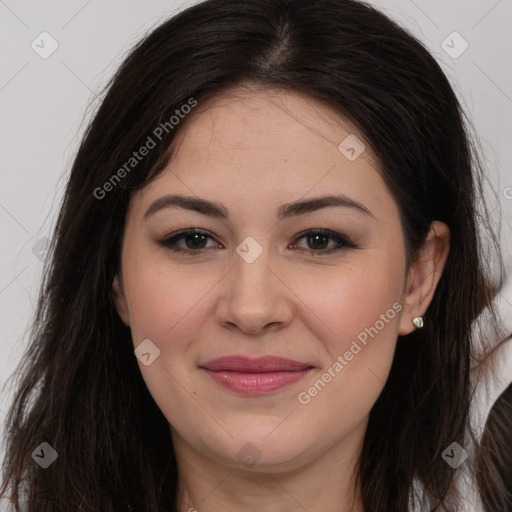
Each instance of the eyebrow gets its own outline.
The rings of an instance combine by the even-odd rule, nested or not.
[[[347,197],[342,195],[328,195],[310,199],[284,204],[279,207],[277,215],[279,220],[309,213],[328,207],[341,207],[350,208],[360,212],[374,219],[377,219],[370,210],[362,204]],[[221,219],[229,219],[229,211],[221,204],[217,203],[197,197],[187,196],[173,194],[164,196],[154,201],[145,212],[143,220],[163,209],[168,208],[176,207],[197,212],[201,214]]]

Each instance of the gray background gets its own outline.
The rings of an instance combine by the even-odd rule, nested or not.
[[[3,240],[0,253],[0,311],[2,332],[0,346],[0,387],[4,384],[18,363],[26,343],[26,331],[34,308],[44,253],[44,237],[49,236],[56,215],[67,173],[87,118],[87,108],[133,44],[151,27],[192,2],[153,0],[142,2],[83,0],[24,1],[0,0],[0,149],[1,153],[0,224]],[[501,233],[508,268],[512,270],[512,174],[511,170],[512,70],[512,43],[510,28],[512,17],[512,0],[431,0],[423,2],[408,0],[370,2],[406,27],[429,47],[449,77],[473,120],[480,138],[490,180],[497,194],[489,199],[494,214],[503,209]],[[509,281],[500,303],[505,321],[512,330],[512,288]],[[12,392],[10,388],[1,388],[0,393],[0,434]],[[469,45],[466,51],[455,58],[442,49],[443,40],[452,47],[451,53],[461,51],[463,42],[449,35],[457,31]],[[59,46],[47,59],[39,54],[52,48],[50,36],[39,36],[47,31]]]

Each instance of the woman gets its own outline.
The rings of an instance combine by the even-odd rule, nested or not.
[[[8,443],[3,491],[12,486],[11,500],[25,499],[27,511],[212,511],[216,510],[459,511],[465,506],[460,481],[469,475],[478,485],[482,510],[510,510],[511,496],[505,477],[494,478],[506,457],[492,458],[488,440],[480,446],[469,421],[474,374],[480,383],[491,366],[491,352],[505,334],[499,329],[492,300],[503,282],[487,262],[501,264],[494,235],[485,221],[480,168],[458,100],[435,60],[417,40],[369,5],[349,0],[206,0],[158,26],[132,51],[112,80],[76,155],[58,221],[34,326],[32,345],[21,369],[24,377],[8,419]],[[493,443],[503,447],[504,430],[494,429]],[[495,412],[504,425],[507,408]]]

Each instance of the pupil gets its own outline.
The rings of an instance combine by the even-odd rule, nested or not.
[[[314,240],[318,240],[319,238],[323,238],[324,240],[325,241],[328,237],[325,235],[320,234],[316,234],[314,235],[310,235],[308,238],[309,241]],[[312,245],[316,245],[314,241]],[[325,246],[325,244],[320,244],[323,246]],[[315,249],[318,249],[318,247],[315,247]],[[321,247],[324,248],[326,247]]]
[[[188,235],[187,240],[190,241],[191,237],[193,240],[192,245],[196,242],[198,241],[198,237],[202,237],[204,239],[200,240],[199,239],[199,243],[204,242],[206,237],[206,236],[202,234],[197,233],[195,234]],[[187,246],[191,245],[187,243]],[[188,247],[190,248],[194,248],[194,245],[193,247]],[[195,247],[196,248],[197,248],[197,244]],[[203,247],[198,247],[201,248]]]

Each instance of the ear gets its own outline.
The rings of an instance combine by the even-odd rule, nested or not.
[[[412,321],[413,317],[423,316],[431,302],[438,283],[441,277],[450,250],[450,231],[447,225],[439,221],[434,221],[430,226],[425,242],[419,253],[416,261],[412,264],[408,274],[406,293],[403,301],[404,307],[399,324],[398,335],[406,335],[416,329]]]
[[[129,326],[129,316],[126,298],[124,293],[124,289],[121,281],[118,274],[116,274],[113,280],[112,287],[112,294],[115,305],[118,313],[121,319],[125,325]]]

